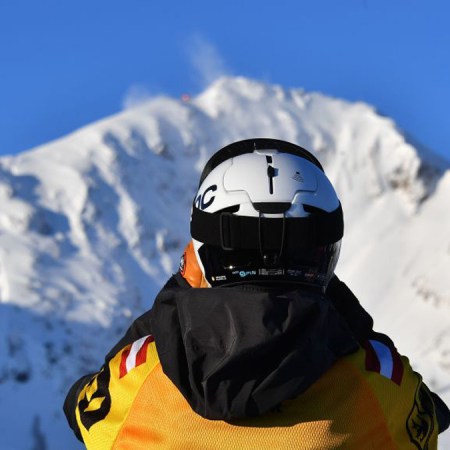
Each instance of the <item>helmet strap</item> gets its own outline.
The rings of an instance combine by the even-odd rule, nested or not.
[[[263,242],[262,231],[262,213],[263,212],[259,211],[258,224],[258,241],[260,254],[263,261],[265,261],[265,254]],[[277,262],[280,262],[283,252],[285,239],[286,223],[286,216],[284,211],[283,214],[281,233],[281,236],[278,256],[277,258]]]

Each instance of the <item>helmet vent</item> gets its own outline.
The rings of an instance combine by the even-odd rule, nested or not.
[[[228,213],[235,213],[239,211],[240,207],[240,205],[234,205],[220,210],[213,214]]]
[[[262,203],[253,203],[253,206],[258,212],[268,214],[282,214],[289,210],[291,206],[291,202],[264,202]]]
[[[315,213],[326,213],[326,211],[317,207],[312,205],[304,204],[303,207],[304,211],[308,213],[314,214]]]

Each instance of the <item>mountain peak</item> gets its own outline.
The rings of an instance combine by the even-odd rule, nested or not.
[[[231,142],[252,137],[269,137],[291,141],[313,151],[323,164],[342,201],[347,224],[338,271],[376,318],[378,328],[389,333],[418,366],[434,368],[424,372],[440,386],[449,375],[447,363],[450,290],[446,269],[450,266],[449,216],[445,202],[450,198],[449,165],[409,141],[391,119],[379,115],[372,106],[239,77],[222,77],[196,97],[179,99],[160,97],[86,127],[59,140],[17,156],[0,159],[0,322],[0,336],[6,351],[0,353],[0,397],[18,409],[16,414],[10,415],[11,407],[1,409],[0,418],[6,429],[5,442],[17,442],[13,416],[20,414],[24,425],[33,431],[38,422],[50,448],[59,448],[69,435],[60,412],[63,394],[78,375],[98,368],[104,355],[134,317],[150,307],[159,288],[178,266],[178,260],[189,238],[189,215],[201,168],[212,153]],[[29,399],[35,391],[54,395],[57,403],[19,404],[16,396]],[[31,431],[15,448],[32,448]]]

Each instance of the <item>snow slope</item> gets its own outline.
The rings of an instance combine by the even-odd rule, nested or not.
[[[162,97],[89,126],[59,140],[17,156],[0,159],[0,449],[80,449],[67,427],[60,408],[69,385],[80,375],[98,369],[104,355],[135,317],[150,307],[159,288],[177,268],[179,257],[189,237],[189,212],[201,168],[213,151],[235,140],[253,137],[272,137],[295,142],[315,152],[336,187],[344,208],[346,228],[337,274],[348,283],[375,318],[378,330],[389,333],[402,353],[407,354],[428,383],[450,403],[450,215],[450,164],[423,148],[411,144],[390,119],[379,115],[370,105],[349,102],[299,90],[291,90],[242,78],[221,78],[198,96],[186,101]],[[450,438],[445,434],[440,447],[450,449]]]

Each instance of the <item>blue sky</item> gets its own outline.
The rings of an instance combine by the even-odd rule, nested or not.
[[[289,87],[300,87],[351,100],[363,100],[373,105],[419,141],[450,159],[450,124],[448,110],[450,100],[450,5],[444,0],[292,0],[273,2],[247,0],[220,2],[205,1],[97,0],[80,0],[76,2],[16,0],[0,2],[0,154],[16,153],[59,137],[93,121],[120,111],[125,103],[140,95],[197,93],[217,74],[241,75]]]

